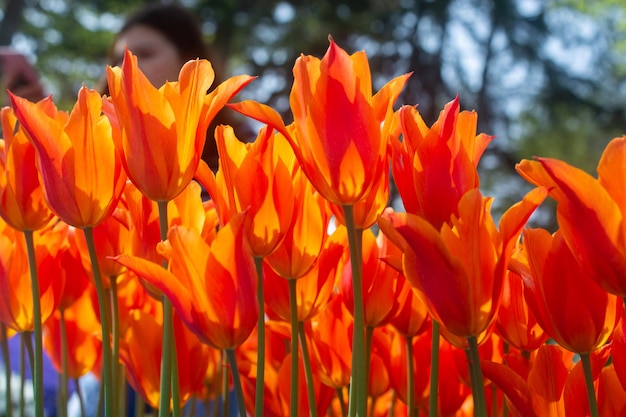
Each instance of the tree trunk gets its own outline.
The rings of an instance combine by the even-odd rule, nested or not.
[[[25,0],[7,0],[3,19],[0,25],[0,46],[7,46],[11,44],[13,35],[19,28],[22,22],[23,16],[23,10],[25,6]]]

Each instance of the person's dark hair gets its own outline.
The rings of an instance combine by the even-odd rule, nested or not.
[[[215,74],[215,86],[225,79],[223,67],[217,53],[204,39],[200,23],[196,16],[187,9],[177,4],[156,2],[144,6],[134,11],[127,17],[116,38],[135,26],[142,25],[157,31],[175,46],[183,62],[199,58],[208,59],[212,64]],[[114,41],[109,52],[109,64],[113,63],[114,59],[113,54]]]
[[[204,41],[200,24],[194,15],[186,9],[176,4],[170,4],[154,3],[139,9],[129,16],[118,33],[122,34],[129,29],[138,25],[143,25],[151,28],[159,32],[175,46],[183,60],[186,61],[198,58],[210,58],[208,47]]]

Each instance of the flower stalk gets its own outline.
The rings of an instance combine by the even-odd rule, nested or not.
[[[13,406],[11,384],[10,352],[8,342],[8,334],[6,326],[4,323],[0,323],[2,343],[1,342],[2,355],[5,365],[5,401],[6,399],[5,407],[5,411],[6,417],[12,417],[13,411]]]
[[[586,389],[587,393],[591,417],[599,417],[598,407],[594,389],[593,380],[590,357],[590,353],[581,353],[580,356],[583,367],[584,372]]]
[[[436,320],[432,320],[431,357],[431,365],[429,403],[429,417],[437,417],[438,409],[438,395],[439,373],[439,363],[440,325]]]
[[[352,362],[351,379],[349,397],[349,417],[361,416],[365,416],[367,412],[367,395],[369,379],[369,375],[367,375],[367,365],[365,337],[364,310],[362,275],[362,262],[361,258],[362,250],[361,246],[362,238],[362,231],[355,228],[353,205],[344,205],[343,208],[345,221],[348,234],[353,284],[354,309],[353,313],[354,319],[353,341],[352,348]]]
[[[472,393],[474,400],[474,417],[487,417],[487,409],[484,388],[482,372],[476,336],[471,336],[467,338],[469,346],[468,353],[469,360],[468,363],[472,389]]]
[[[226,351],[229,365],[231,373],[233,379],[233,383],[240,417],[246,417],[246,412],[244,399],[242,387],[234,349],[227,349]]]
[[[317,408],[315,398],[315,394],[312,370],[310,356],[307,343],[305,331],[304,322],[300,321],[298,324],[298,331],[304,366],[306,386],[307,386],[307,392],[309,407],[309,413],[310,417],[318,417]]]
[[[68,387],[68,348],[67,328],[65,315],[65,311],[61,308],[60,313],[60,329],[61,365],[62,371],[60,375],[59,386],[59,417],[67,417]]]
[[[34,338],[34,359],[31,363],[33,371],[33,380],[35,400],[35,417],[43,417],[44,413],[43,406],[43,363],[42,320],[41,307],[40,290],[33,234],[33,230],[25,230],[24,234],[27,250],[33,302],[33,320],[34,328],[33,332]]]
[[[413,352],[412,337],[408,336],[405,337],[406,355],[407,386],[407,409],[408,417],[414,417],[415,413],[415,403],[414,392],[415,388],[413,358]]]
[[[291,326],[291,384],[290,407],[290,417],[296,417],[298,414],[298,404],[299,382],[299,364],[298,319],[297,298],[296,285],[297,281],[294,279],[288,279],[289,293],[290,316]]]
[[[173,307],[169,299],[163,293],[161,301],[163,308],[163,339],[161,363],[160,391],[159,408],[159,415],[163,417],[169,416],[171,411],[171,405],[172,391],[178,389],[178,377],[173,373],[174,347]],[[168,222],[167,201],[157,201],[161,241],[167,240]],[[163,267],[167,270],[167,262],[163,260]],[[174,403],[173,407],[178,408],[178,404]]]
[[[114,390],[113,382],[112,361],[112,352],[110,340],[111,339],[109,319],[109,313],[107,307],[107,301],[102,277],[96,250],[92,226],[83,228],[93,272],[94,281],[96,289],[98,302],[102,333],[103,370],[104,382],[104,411],[105,417],[110,417],[114,415],[114,400],[113,396]]]
[[[259,312],[257,328],[257,368],[256,383],[255,406],[255,417],[263,417],[263,409],[265,382],[264,383],[265,365],[265,322],[264,293],[263,270],[263,259],[255,255],[254,260],[257,277],[257,297],[259,308]]]

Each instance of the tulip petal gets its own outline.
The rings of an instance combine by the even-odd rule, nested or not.
[[[186,322],[192,321],[192,298],[190,290],[184,285],[170,272],[163,268],[163,266],[141,258],[124,254],[113,258],[115,261],[120,263],[140,277],[156,287],[166,294],[181,317]]]
[[[517,415],[528,417],[533,417],[537,415],[534,411],[532,405],[532,399],[531,392],[523,378],[510,368],[502,364],[490,361],[481,361],[481,365],[482,371],[486,378],[492,381],[497,387],[503,391]]]

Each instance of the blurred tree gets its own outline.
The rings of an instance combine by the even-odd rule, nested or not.
[[[328,46],[329,34],[347,51],[365,50],[370,60],[376,89],[394,76],[407,72],[414,72],[399,103],[417,104],[427,123],[432,123],[444,104],[458,94],[463,108],[478,110],[480,130],[498,136],[483,159],[481,170],[485,192],[497,196],[496,210],[519,198],[527,187],[513,171],[518,159],[541,155],[557,157],[589,170],[593,169],[601,151],[608,140],[625,131],[626,63],[624,59],[624,7],[619,0],[601,0],[593,3],[576,0],[264,0],[180,0],[184,4],[197,12],[207,37],[227,63],[230,73],[247,73],[261,76],[241,94],[267,103],[289,118],[288,96],[292,81],[291,68],[300,53],[322,56]],[[146,1],[136,0],[0,0],[1,12],[0,41],[8,41],[33,58],[55,95],[70,104],[80,84],[94,85],[103,72],[107,49],[126,12]]]

